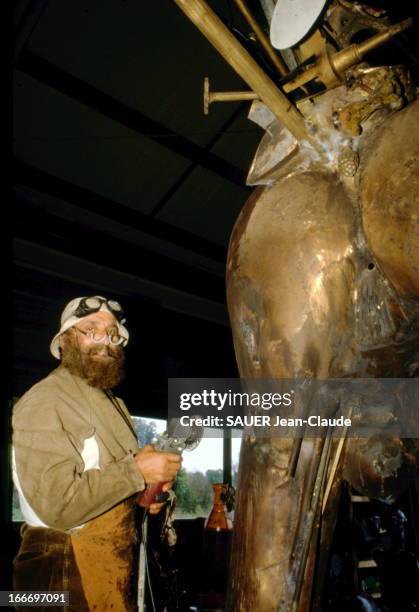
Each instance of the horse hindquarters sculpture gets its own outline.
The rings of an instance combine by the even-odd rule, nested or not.
[[[350,179],[313,161],[301,169],[294,159],[283,167],[282,176],[273,185],[255,190],[236,222],[229,246],[227,280],[229,312],[240,375],[245,378],[279,378],[406,377],[414,375],[419,289],[418,181],[419,177],[419,104],[418,100],[364,132],[356,145],[360,163],[355,178]],[[295,441],[282,438],[246,439],[242,442],[233,552],[230,606],[232,610],[265,612],[271,610],[299,609],[308,610],[312,596],[315,530],[306,530],[323,441],[304,441],[294,476],[289,475]],[[352,440],[346,447],[345,476],[359,491],[372,496],[395,495],[407,485],[414,472],[414,444],[408,441]],[[335,479],[322,538],[325,546],[333,527],[339,478]],[[396,475],[384,464],[396,455],[400,468]],[[382,459],[381,472],[375,460],[377,452]]]

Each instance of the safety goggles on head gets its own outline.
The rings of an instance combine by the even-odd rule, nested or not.
[[[123,311],[121,305],[117,301],[111,300],[96,296],[90,297],[82,298],[77,308],[73,313],[73,316],[80,318],[99,311],[104,303],[108,309],[112,313],[119,322],[123,323],[125,320]]]

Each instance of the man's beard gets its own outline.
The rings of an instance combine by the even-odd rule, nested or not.
[[[89,347],[80,347],[75,337],[64,333],[62,337],[61,364],[68,369],[71,373],[85,379],[90,386],[102,389],[110,389],[118,385],[124,377],[124,366],[125,356],[121,347],[102,344],[95,344]],[[97,360],[92,357],[93,354],[105,351],[109,357],[105,360]]]

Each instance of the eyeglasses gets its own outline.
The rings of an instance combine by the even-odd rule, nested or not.
[[[79,332],[86,336],[94,343],[99,343],[104,342],[107,337],[111,345],[115,346],[119,345],[124,342],[125,338],[115,331],[111,331],[99,332],[92,329],[85,331],[75,326],[74,325],[74,329]]]
[[[103,304],[106,304],[107,308],[110,310],[117,320],[121,323],[125,323],[124,314],[121,305],[116,301],[112,300],[108,300],[104,298],[94,296],[81,299],[79,304],[73,315],[80,318],[93,313],[98,312]]]

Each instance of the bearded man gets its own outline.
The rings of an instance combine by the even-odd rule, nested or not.
[[[180,458],[177,454],[157,452],[150,444],[139,450],[129,413],[122,400],[114,396],[111,390],[123,377],[124,352],[129,336],[119,303],[100,296],[74,298],[65,308],[61,317],[61,326],[50,345],[51,353],[62,362],[59,367],[25,393],[15,406],[13,418],[13,475],[24,520],[20,550],[14,561],[14,589],[22,591],[69,591],[69,610],[112,610],[116,612],[134,609],[135,546],[137,539],[134,517],[136,494],[151,483],[165,482],[165,490],[170,487],[180,467]],[[156,514],[164,504],[153,504],[149,511]]]

